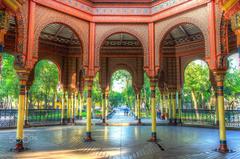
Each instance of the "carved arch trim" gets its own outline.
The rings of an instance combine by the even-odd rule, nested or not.
[[[97,68],[100,64],[100,53],[101,47],[103,43],[106,39],[112,35],[119,33],[124,33],[129,34],[135,37],[141,44],[143,48],[144,60],[144,67],[147,63],[148,55],[148,42],[146,41],[146,37],[143,37],[145,36],[139,33],[139,32],[127,27],[128,26],[120,26],[122,27],[118,27],[111,29],[102,35],[100,39],[97,42],[96,40],[95,55],[95,65]]]
[[[200,20],[189,17],[182,17],[175,20],[173,20],[165,25],[161,28],[162,32],[161,30],[160,34],[156,35],[156,43],[155,58],[156,56],[155,61],[156,65],[159,66],[160,59],[161,55],[161,46],[163,41],[165,37],[169,32],[170,31],[175,27],[181,24],[187,23],[188,24],[192,24],[199,28],[201,31],[204,37],[205,49],[205,55],[209,55],[210,54],[209,50],[209,40],[208,29],[208,25],[202,23]]]
[[[38,57],[39,41],[39,39],[40,35],[44,28],[51,24],[58,23],[68,26],[76,35],[78,38],[80,42],[80,44],[82,48],[81,50],[82,50],[81,54],[83,54],[83,57],[82,62],[84,62],[83,58],[84,59],[88,58],[87,52],[88,50],[88,46],[87,48],[88,42],[86,42],[85,38],[80,38],[84,35],[83,32],[79,26],[78,28],[78,23],[75,21],[69,18],[64,18],[61,16],[52,15],[54,16],[45,18],[35,26],[34,34],[35,34],[34,40],[34,44],[33,55],[34,57]]]
[[[134,87],[138,87],[136,85],[136,81],[134,81],[138,78],[136,78],[137,74],[135,70],[135,69],[128,65],[126,64],[120,63],[118,64],[113,66],[113,69],[111,69],[108,75],[110,76],[107,77],[109,81],[108,82],[110,83],[112,76],[114,73],[120,70],[124,70],[128,72],[129,72],[130,76],[131,74],[132,80],[132,84],[135,90],[136,88]]]

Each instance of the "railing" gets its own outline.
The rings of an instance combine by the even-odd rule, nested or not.
[[[28,112],[28,122],[54,122],[52,121],[56,122],[60,122],[61,120],[61,109],[29,109]],[[67,111],[66,109],[65,113]]]
[[[204,110],[198,109],[200,110],[190,109],[182,109],[181,111],[180,109],[180,114],[177,110],[178,118],[180,118],[183,123],[197,124],[202,125],[215,125],[216,121],[216,115],[215,110]]]
[[[0,109],[0,128],[15,127],[17,123],[17,109]]]
[[[60,124],[61,122],[62,109],[28,109],[28,116],[27,120],[29,125],[31,126],[36,125],[41,125],[56,124]],[[16,109],[0,109],[0,128],[8,128],[15,127],[17,126],[17,122],[18,110]],[[64,117],[67,121],[68,116],[67,118],[68,111],[69,110],[65,109]],[[79,113],[75,112],[75,119],[78,120],[79,118]],[[86,116],[86,113],[83,109],[83,112]],[[72,114],[72,113],[73,112],[69,113]]]
[[[225,110],[225,116],[226,126],[229,127],[240,127],[240,110]]]
[[[198,109],[200,110],[190,109],[181,109],[179,113],[179,111],[177,111],[177,116],[179,120],[180,118],[183,123],[192,124],[204,125],[217,126],[217,121],[216,114],[215,110],[206,110]],[[240,127],[240,110],[225,110],[225,121],[226,127]]]
[[[177,118],[182,120],[180,121],[186,124],[202,125],[215,126],[216,126],[217,123],[216,114],[215,110],[205,110],[201,109],[197,110],[193,109],[180,109],[182,110],[177,110]],[[29,109],[28,112],[28,121],[30,125],[45,124],[49,124],[53,123],[56,124],[60,124],[61,120],[61,109]],[[3,128],[16,127],[17,123],[17,109],[0,109],[0,128]],[[240,110],[225,110],[225,115],[226,127],[240,127]],[[65,119],[67,119],[67,108],[65,111]],[[109,117],[115,113],[111,112],[108,116]],[[77,112],[75,118],[78,119],[77,116]]]

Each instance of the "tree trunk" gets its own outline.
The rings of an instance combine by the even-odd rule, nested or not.
[[[191,94],[194,106],[195,112],[197,119],[199,119],[199,114],[198,109],[196,96],[193,90],[192,89]]]

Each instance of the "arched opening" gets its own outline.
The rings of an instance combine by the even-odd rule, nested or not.
[[[163,40],[160,45],[160,59],[162,65],[161,66],[161,74],[164,74],[164,76],[159,78],[161,78],[160,84],[161,86],[165,86],[167,88],[161,88],[163,89],[167,89],[176,90],[182,87],[184,79],[183,80],[184,65],[188,62],[192,60],[197,58],[202,59],[205,57],[205,43],[204,36],[202,32],[196,25],[188,23],[182,23],[170,29],[165,35]]]
[[[38,55],[39,59],[50,59],[59,65],[62,72],[61,73],[61,81],[60,81],[66,91],[75,90],[77,89],[77,85],[80,81],[80,70],[84,68],[82,67],[83,57],[83,51],[82,44],[80,38],[73,29],[69,26],[65,24],[59,23],[53,23],[48,25],[42,30],[42,31],[39,38],[39,42]]]
[[[115,33],[106,38],[101,46],[100,53],[100,84],[103,92],[108,92],[110,87],[111,89],[109,99],[111,99],[110,103],[114,107],[120,106],[124,106],[129,109],[133,110],[136,104],[135,101],[136,95],[139,94],[140,95],[143,84],[144,78],[144,71],[143,69],[144,65],[143,54],[143,50],[142,43],[135,36],[128,33]],[[126,91],[128,90],[131,96],[125,97],[122,93],[117,91],[113,91],[115,86],[117,82],[112,82],[117,80],[115,78],[117,76],[122,83],[127,83],[126,80],[131,82],[131,86],[129,82],[127,88],[121,91]],[[107,113],[110,113],[111,111],[109,108]],[[127,92],[124,93],[127,94]]]
[[[56,64],[48,60],[40,60],[35,67],[34,81],[30,89],[29,102],[30,100],[29,107],[29,108],[40,109],[48,109],[52,108],[53,109],[55,108],[54,103],[55,105],[55,97],[58,92],[60,92],[60,89],[58,88],[59,82],[59,70]]]
[[[211,82],[209,76],[209,69],[207,63],[201,60],[197,60],[190,62],[185,69],[184,74],[184,85],[183,89],[184,95],[184,103],[183,108],[192,109],[206,109],[210,108],[211,110],[211,105],[208,104],[208,103],[210,99]]]
[[[116,114],[112,120],[121,118],[121,116],[130,116],[134,115],[132,113],[135,108],[135,100],[136,102],[135,96],[136,96],[134,91],[133,84],[133,79],[131,73],[126,70],[121,69],[116,71],[111,75],[110,87],[109,96],[109,106],[108,104],[109,109],[110,109],[114,110]]]
[[[30,89],[29,88],[28,95],[28,100],[27,107],[28,109],[26,114],[29,123],[40,122],[47,124],[50,122],[54,121],[55,122],[59,122],[61,118],[61,114],[62,104],[61,97],[63,93],[59,81],[59,69],[56,64],[49,60],[40,60],[36,65],[34,69],[34,80],[32,81],[28,81]]]
[[[184,121],[189,122],[207,122],[213,124],[216,118],[215,116],[216,104],[215,92],[213,87],[211,85],[210,74],[208,66],[206,62],[202,60],[194,60],[187,65],[184,71],[184,76],[183,97],[183,103],[182,110],[180,110],[181,119]]]

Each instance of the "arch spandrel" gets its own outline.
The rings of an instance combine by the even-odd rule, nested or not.
[[[27,32],[28,34],[27,30],[28,26],[27,27],[28,23],[28,3],[24,3],[20,11],[16,14],[17,30],[17,43],[16,50],[17,48],[16,52],[19,54],[26,54],[27,50],[27,35],[28,37]]]
[[[36,18],[37,20],[35,26],[34,32],[35,36],[34,39],[34,43],[33,56],[38,57],[39,38],[41,33],[43,29],[49,25],[49,24],[58,23],[68,26],[74,32],[78,38],[81,44],[83,56],[83,65],[87,65],[88,63],[88,43],[89,27],[89,23],[86,22],[64,14],[42,7],[38,6],[36,10]]]
[[[108,24],[104,25],[97,24],[96,26],[96,30],[95,53],[95,66],[98,67],[100,66],[100,53],[101,47],[104,41],[110,36],[116,33],[126,33],[134,36],[139,40],[142,45],[144,53],[144,66],[147,66],[148,64],[148,26],[146,25],[106,25]]]

